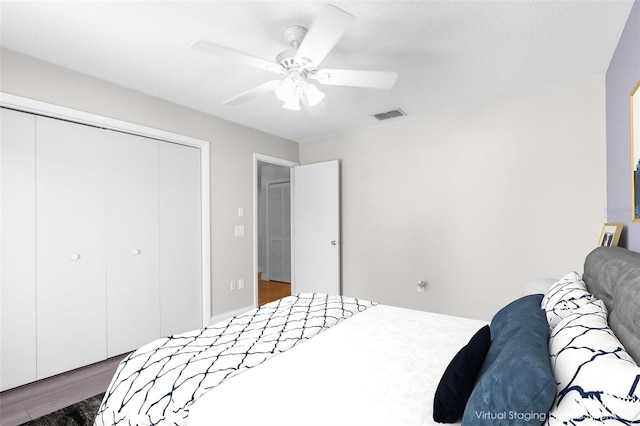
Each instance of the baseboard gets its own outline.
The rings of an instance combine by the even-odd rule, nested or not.
[[[210,324],[214,324],[219,322],[224,321],[240,314],[242,314],[254,308],[251,304],[250,306],[243,307],[238,309],[219,314],[211,317]]]

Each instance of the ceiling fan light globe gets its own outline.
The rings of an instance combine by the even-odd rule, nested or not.
[[[305,93],[307,100],[309,106],[314,106],[321,102],[325,98],[325,93],[319,90],[315,84],[311,83],[305,87]]]
[[[276,96],[283,102],[289,102],[293,99],[298,97],[297,92],[297,87],[294,81],[287,79],[283,80],[282,84],[275,89]]]

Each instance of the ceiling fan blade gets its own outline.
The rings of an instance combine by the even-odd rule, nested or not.
[[[309,78],[313,78],[322,84],[344,86],[351,86],[367,88],[389,89],[393,87],[399,75],[395,72],[358,70],[337,69],[321,69]]]
[[[301,43],[295,57],[296,61],[301,64],[312,64],[317,66],[327,55],[345,33],[354,16],[332,5],[327,5],[322,13],[313,23]]]
[[[282,83],[280,80],[272,80],[237,95],[222,102],[225,105],[238,105],[250,100],[261,95],[266,94],[272,91]]]
[[[200,52],[213,55],[224,59],[228,59],[251,66],[263,69],[269,71],[284,74],[284,68],[279,64],[257,57],[222,46],[213,43],[205,40],[198,40],[191,45],[191,48]]]

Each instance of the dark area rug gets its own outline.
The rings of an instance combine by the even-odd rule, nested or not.
[[[93,425],[94,420],[101,404],[104,393],[102,393],[59,410],[23,424],[22,426],[89,426]]]

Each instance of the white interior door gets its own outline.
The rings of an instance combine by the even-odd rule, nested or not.
[[[294,245],[292,287],[293,293],[311,292],[333,294],[340,294],[340,193],[339,160],[300,166],[293,168],[293,233]]]

